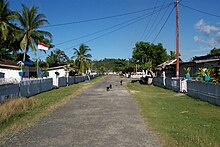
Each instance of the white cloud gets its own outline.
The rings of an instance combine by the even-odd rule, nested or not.
[[[203,39],[198,36],[194,36],[193,38],[195,42],[199,43],[204,42],[205,42]]]
[[[211,47],[216,47],[217,43],[218,45],[218,40],[216,38],[212,38],[212,39],[208,41],[208,45]]]
[[[216,36],[216,37],[219,43],[220,41],[220,32],[218,32]]]
[[[217,32],[214,37],[213,39],[212,37],[212,39],[208,41],[208,45],[212,47],[216,47],[220,42],[220,32]]]
[[[195,24],[195,28],[206,35],[211,35],[209,34],[215,33],[220,30],[219,29],[219,28],[215,26],[207,25],[203,20],[202,18],[201,20],[200,20]]]

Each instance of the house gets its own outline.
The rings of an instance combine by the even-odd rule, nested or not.
[[[63,66],[52,67],[48,69],[49,77],[53,78],[56,77],[65,77],[66,75],[66,71],[64,70],[65,68],[64,64]]]
[[[220,54],[216,54],[218,55],[213,55],[199,56],[193,57],[192,61],[186,62],[182,62],[182,60],[180,60],[179,68],[180,76],[181,77],[185,77],[185,73],[184,68],[189,67],[191,68],[190,75],[195,75],[199,69],[200,68],[208,68],[215,67],[220,65]],[[162,71],[166,71],[165,72],[166,77],[175,77],[176,65],[176,59],[172,60],[169,60],[157,66],[157,76],[160,76],[162,73]]]
[[[1,60],[0,61],[0,78],[9,79],[14,79],[18,81],[22,80],[21,79],[21,78],[18,73],[21,71],[17,63],[17,62],[12,61],[3,59]]]
[[[175,77],[176,73],[175,75],[176,69],[176,65],[175,67],[176,63],[176,59],[171,59],[173,60],[168,60],[161,64],[156,67],[156,76],[159,77],[163,76],[168,77]],[[182,61],[183,60],[179,59],[180,63],[182,63]],[[166,75],[163,75],[164,74]]]
[[[183,77],[185,76],[185,72],[184,69],[185,67],[189,67],[191,68],[190,75],[195,75],[199,69],[200,68],[208,68],[215,67],[220,65],[220,58],[218,59],[205,59],[197,60],[193,60],[189,62],[185,62],[181,64],[180,65],[180,76]]]

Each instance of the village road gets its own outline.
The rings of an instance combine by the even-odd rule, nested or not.
[[[61,108],[58,109],[48,116],[43,118],[40,122],[33,126],[8,137],[4,138],[5,144],[0,145],[1,146],[6,146],[39,147],[43,146],[47,147],[52,146],[59,146],[61,147],[65,146],[90,147],[96,147],[100,146],[105,147],[121,147],[125,146],[138,147],[150,147],[161,146],[151,131],[147,130],[148,127],[145,124],[139,113],[139,111],[130,94],[124,87],[120,85],[120,78],[116,76],[108,76],[102,81],[91,87],[87,90],[70,101]],[[106,92],[106,87],[111,84],[113,88]]]

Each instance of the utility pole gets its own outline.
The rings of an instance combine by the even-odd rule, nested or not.
[[[179,78],[179,15],[178,12],[179,14],[178,6],[178,2],[179,4],[178,0],[176,0],[176,78]]]

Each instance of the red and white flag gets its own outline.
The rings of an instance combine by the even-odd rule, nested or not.
[[[45,44],[39,41],[38,42],[38,49],[44,50],[48,50],[50,47],[50,45]]]

